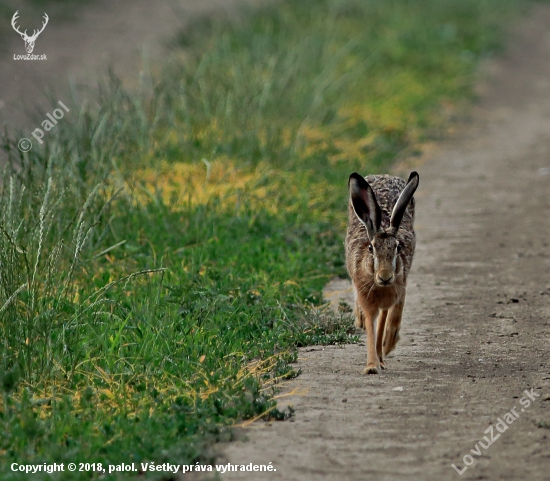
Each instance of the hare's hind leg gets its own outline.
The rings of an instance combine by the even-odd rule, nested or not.
[[[388,311],[389,310],[384,310],[379,313],[377,321],[376,338],[376,350],[381,369],[385,369],[383,358],[383,339]]]
[[[389,309],[383,341],[383,349],[384,355],[389,354],[395,347],[399,339],[399,333],[404,305],[404,300],[393,306]]]

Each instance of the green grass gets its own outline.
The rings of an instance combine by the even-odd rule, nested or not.
[[[420,0],[416,1],[290,0],[244,14],[240,23],[206,22],[180,36],[175,58],[152,84],[130,94],[114,79],[100,90],[98,107],[80,106],[76,96],[60,99],[72,109],[45,138],[44,146],[23,155],[16,149],[18,135],[9,133],[3,145],[12,160],[3,175],[0,203],[0,386],[2,398],[0,452],[1,479],[27,479],[10,471],[10,463],[75,462],[212,462],[214,441],[232,439],[231,424],[260,416],[284,419],[293,413],[274,409],[279,380],[295,376],[296,346],[355,341],[350,318],[319,311],[322,286],[334,275],[344,276],[343,239],[346,221],[346,184],[350,171],[383,172],[395,161],[414,154],[447,127],[450,113],[470,99],[477,61],[501,46],[503,26],[522,11],[526,3],[514,0]],[[79,473],[58,479],[87,479],[90,475]]]

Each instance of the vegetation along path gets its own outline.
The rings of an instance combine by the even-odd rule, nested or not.
[[[381,375],[362,375],[366,359],[365,344],[302,348],[297,366],[303,373],[284,387],[298,395],[280,398],[280,405],[293,404],[297,414],[291,422],[255,423],[245,432],[250,441],[231,444],[224,450],[228,462],[235,464],[272,462],[277,471],[265,477],[274,480],[421,480],[486,479],[494,480],[547,479],[550,468],[550,370],[547,339],[550,331],[550,99],[550,7],[538,5],[515,32],[508,52],[488,66],[479,104],[471,121],[462,132],[417,166],[421,181],[417,196],[417,251],[409,284],[405,318],[400,342]],[[348,281],[336,281],[327,287],[330,294],[352,303]],[[506,429],[496,424],[513,409],[520,416]],[[255,473],[223,474],[223,480],[259,479]]]

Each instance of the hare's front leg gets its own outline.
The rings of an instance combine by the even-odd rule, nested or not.
[[[399,339],[399,333],[405,299],[403,300],[389,309],[388,313],[387,324],[383,340],[383,349],[384,355],[389,354],[395,347]]]
[[[389,310],[384,310],[379,313],[377,321],[376,338],[376,350],[381,369],[385,369],[383,357],[383,339],[388,311]]]
[[[375,340],[374,321],[377,313],[377,309],[373,311],[372,308],[368,311],[365,307],[367,306],[361,306],[363,311],[364,321],[367,337],[367,365],[363,372],[365,374],[378,374],[380,367],[376,350]]]
[[[356,299],[355,312],[355,326],[358,328],[364,329],[365,327],[364,316],[360,305],[358,301]]]

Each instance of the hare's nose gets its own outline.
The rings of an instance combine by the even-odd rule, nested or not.
[[[378,275],[378,278],[381,283],[386,285],[390,283],[393,279],[393,273],[389,272],[383,272]]]

